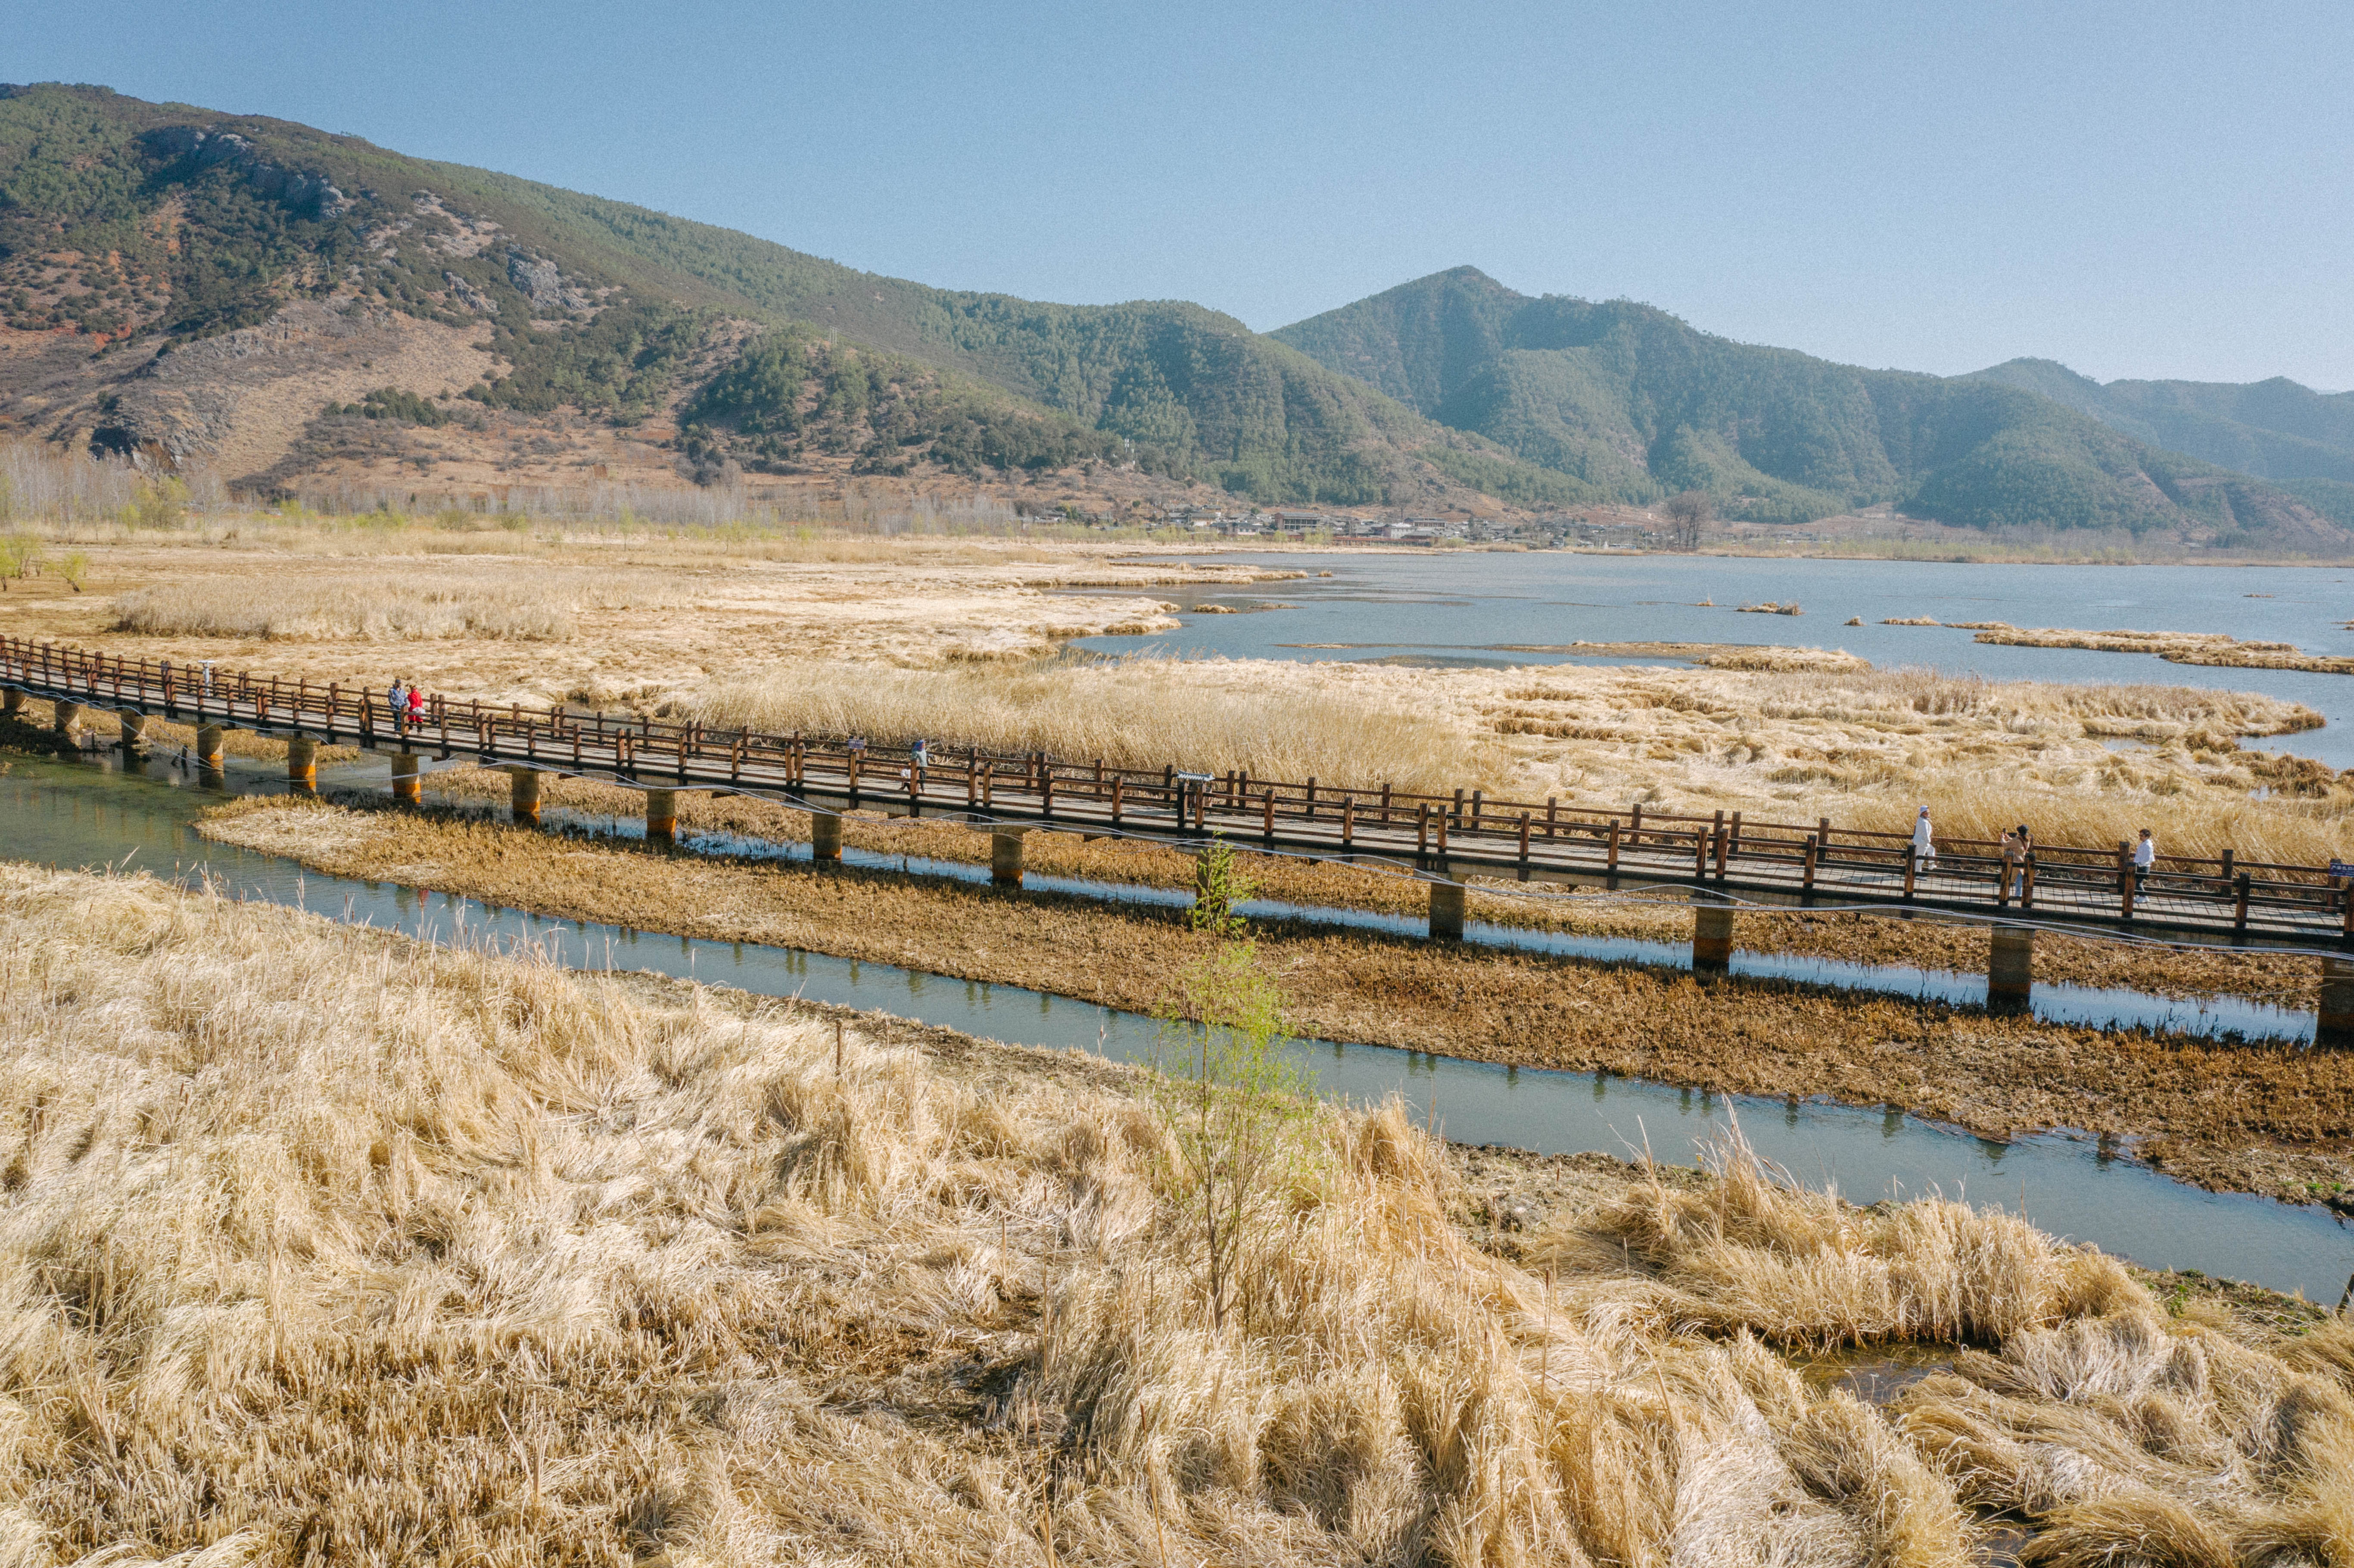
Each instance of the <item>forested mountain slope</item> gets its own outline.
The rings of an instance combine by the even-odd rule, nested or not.
[[[1965,525],[2162,529],[2225,539],[2329,541],[2339,532],[2284,490],[2137,437],[2034,387],[1991,376],[1952,378],[1842,366],[1789,350],[1741,344],[1698,331],[1666,313],[1638,303],[1522,295],[1468,266],[1436,274],[1274,333],[1329,367],[1363,379],[1444,425],[1477,433],[1585,487],[1593,498],[1646,502],[1687,487],[1712,492],[1729,514],[1764,521],[1799,521],[1886,501],[1917,515]]]
[[[880,474],[928,467],[970,472],[1101,463],[1213,482],[1262,502],[1437,503],[1478,498],[1463,479],[1519,499],[1559,499],[1566,486],[1474,436],[1447,429],[1214,312],[1175,302],[1078,308],[946,290],[855,271],[752,237],[485,171],[420,160],[284,122],[129,99],[101,88],[0,88],[0,414],[10,427],[176,461],[221,463],[231,479],[281,479],[334,435],[332,407],[411,408],[381,391],[511,415],[578,415],[619,429],[672,418],[681,467],[708,478],[728,463],[786,473],[822,460]]]
[[[2104,385],[2050,360],[2021,358],[1977,373],[1978,376],[2041,392],[2131,436],[2274,482],[2343,524],[2354,524],[2354,393],[2319,393],[2282,376],[2248,384],[2160,380],[2117,380]]]

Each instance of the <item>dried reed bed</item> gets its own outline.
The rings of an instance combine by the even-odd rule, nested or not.
[[[1172,628],[1161,586],[1173,580],[1241,585],[1267,575],[1248,567],[1108,561],[1102,548],[1044,553],[1029,545],[882,546],[872,539],[785,541],[776,548],[681,546],[658,538],[570,551],[495,534],[482,537],[482,556],[399,555],[365,559],[239,540],[217,550],[161,548],[144,542],[93,551],[87,595],[51,577],[12,585],[4,600],[15,632],[143,657],[190,657],[195,638],[244,644],[220,655],[263,674],[380,687],[397,675],[418,677],[437,692],[495,700],[637,707],[767,653],[888,665],[1040,658],[1071,638]]]
[[[2012,1336],[1996,1354],[1964,1352],[1951,1373],[1933,1375],[1899,1396],[1899,1426],[1912,1446],[1951,1478],[1965,1502],[2028,1520],[2035,1536],[2020,1561],[2072,1568],[2124,1563],[2334,1564],[2354,1561],[2354,1338],[2342,1319],[2283,1353],[2237,1343],[2227,1334],[2135,1310]]]
[[[907,672],[800,662],[758,668],[683,691],[671,705],[713,724],[968,744],[1153,768],[1167,765],[1330,784],[1434,789],[1479,786],[1509,798],[1620,810],[1638,800],[1666,811],[1743,810],[1756,820],[1906,832],[1923,803],[1947,837],[1991,841],[2022,820],[2046,842],[2109,844],[2152,825],[2165,853],[2313,864],[2354,852],[2354,784],[2318,764],[2240,747],[2239,737],[2298,734],[2322,721],[2301,705],[2250,694],[2149,685],[2065,686],[1946,676],[1930,671],[1567,669],[1433,671],[1359,664],[1140,658],[1097,668],[1023,665]]]
[[[1269,683],[1241,689],[1221,683],[1197,662],[1139,657],[1104,664],[903,670],[806,663],[770,665],[751,675],[716,681],[678,700],[679,710],[717,726],[865,736],[897,745],[918,739],[1149,769],[1170,765],[1214,774],[1238,768],[1258,778],[1436,791],[1493,778],[1508,766],[1499,748],[1400,702],[1341,694],[1307,684],[1287,690]]]
[[[1824,1096],[1855,1106],[1898,1107],[1996,1138],[2057,1126],[2108,1135],[2184,1180],[2304,1202],[2354,1202],[2354,1054],[1999,1018],[1886,994],[1829,991],[1768,981],[1696,982],[1685,975],[1301,924],[1264,926],[1260,947],[1288,989],[1296,1027],[1310,1034],[1512,1065],[1611,1074],[1759,1097]],[[282,800],[234,801],[203,820],[203,833],[338,874],[427,887],[557,916],[720,940],[761,942],[1031,989],[1149,1013],[1167,1004],[1169,978],[1202,958],[1205,943],[1175,912],[1047,893],[1004,894],[960,881],[652,853],[464,819],[309,805]]]
[[[239,640],[367,642],[466,639],[529,641],[564,641],[578,634],[578,616],[584,610],[632,610],[652,613],[685,608],[693,602],[692,584],[677,577],[513,563],[438,564],[426,573],[400,569],[355,574],[241,577],[209,577],[129,591],[113,600],[111,630],[138,636],[224,638]]]
[[[2020,629],[2000,621],[1952,623],[1976,631],[1975,641],[1981,643],[2153,654],[2168,662],[2203,666],[2292,670],[2333,673],[2354,673],[2354,658],[2305,654],[2293,642],[2243,641],[2227,634],[2119,630],[2093,631],[2066,629]]]
[[[2039,938],[2035,959],[2038,980],[2192,999],[2240,995],[2301,1010],[2314,1004],[2315,960],[2257,948],[2168,949],[2045,932]],[[1750,952],[1808,954],[1873,964],[1980,973],[1987,960],[1986,930],[1975,925],[1857,914],[1778,913],[1744,912],[1735,929],[1738,948]],[[1508,927],[1681,943],[1690,938],[1691,913],[1680,892],[1617,896],[1601,891],[1516,886],[1499,880],[1472,885],[1470,918]],[[1238,847],[1238,863],[1261,897],[1299,906],[1369,910],[1418,919],[1427,912],[1427,886],[1408,877],[1346,864],[1263,855]],[[1195,885],[1197,857],[1188,850],[1140,841],[1038,832],[1028,837],[1025,862],[1034,874],[1188,891]],[[980,865],[990,862],[989,838],[960,825],[930,820],[854,814],[843,819],[844,842],[854,850]],[[689,792],[678,798],[681,827],[691,844],[698,835],[719,834],[781,846],[809,842],[809,814],[754,797]],[[546,775],[542,789],[547,807],[626,821],[642,812],[643,795],[618,786]],[[512,780],[496,769],[464,768],[431,775],[428,796],[465,808],[508,800]]]
[[[0,1235],[1,1529],[26,1564],[206,1552],[206,1563],[515,1561],[1063,1563],[1804,1563],[1958,1568],[1979,1544],[1963,1498],[2009,1500],[2082,1561],[2107,1560],[2164,1525],[2254,1547],[2266,1531],[2327,1563],[2348,1500],[2344,1335],[2247,1349],[2168,1319],[2111,1262],[2054,1245],[2007,1216],[1934,1204],[1863,1216],[1766,1181],[1738,1149],[1702,1190],[1654,1178],[1551,1238],[1552,1278],[1469,1245],[1447,1160],[1395,1107],[1301,1123],[1288,1180],[1262,1193],[1251,1237],[1252,1308],[1210,1329],[1157,1115],[1108,1071],[975,1069],[975,1051],[887,1043],[864,1021],[837,1038],[812,1012],[414,943],[127,880],[0,866],[0,1155],[8,1177]],[[1980,1386],[1997,1381],[2030,1478],[2139,1469],[2056,1509],[1954,1441],[1921,1395],[1900,1428],[1846,1393],[1813,1392],[1741,1317],[1765,1299],[1764,1337],[1806,1344],[1967,1331],[1999,1353],[1956,1362]],[[2236,1464],[2228,1490],[2150,1487],[2190,1431],[2080,1377],[2047,1348],[2138,1335],[2163,1376],[2202,1358],[2238,1379],[2209,1448]]]
[[[2075,686],[1949,676],[1932,671],[1815,672],[1737,675],[1712,672],[1542,672],[1514,671],[1475,706],[1485,724],[1515,736],[1514,750],[1578,796],[1620,804],[1638,798],[1670,810],[1743,810],[1753,817],[1906,832],[1919,806],[1928,804],[1941,836],[1990,841],[2022,821],[2045,842],[2107,844],[2153,826],[2164,853],[2213,856],[2231,846],[2242,860],[2317,864],[2354,848],[2354,784],[2317,763],[2241,748],[2239,736],[2281,736],[2317,726],[2320,716],[2299,705],[2251,694],[2148,685]]]

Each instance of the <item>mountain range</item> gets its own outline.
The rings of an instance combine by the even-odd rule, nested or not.
[[[325,481],[448,490],[600,476],[675,483],[1016,479],[1098,496],[1193,485],[1265,503],[1541,511],[1649,503],[1680,489],[1707,490],[1727,515],[1790,523],[1885,503],[1918,517],[1979,527],[2103,528],[2252,546],[2342,553],[2354,546],[2354,400],[2287,384],[2094,383],[2047,361],[2020,360],[1960,378],[1862,369],[1707,334],[1649,305],[1522,295],[1468,266],[1436,274],[1268,334],[1182,301],[1076,307],[952,290],[860,271],[739,233],[480,169],[427,161],[288,122],[51,84],[0,88],[0,430],[135,456],[269,494]]]

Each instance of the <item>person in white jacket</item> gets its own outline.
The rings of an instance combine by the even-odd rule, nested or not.
[[[1929,809],[1925,805],[1920,809],[1913,832],[1912,843],[1917,870],[1923,872],[1933,872],[1935,867],[1935,855]]]
[[[2138,841],[2133,849],[2132,861],[2136,890],[2139,892],[2151,872],[2157,856],[2157,848],[2151,830],[2146,827],[2140,830]]]

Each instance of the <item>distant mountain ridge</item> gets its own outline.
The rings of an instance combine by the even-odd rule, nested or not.
[[[1884,502],[1943,522],[1985,527],[2112,528],[2262,547],[2346,551],[2354,485],[2333,476],[2345,403],[2299,389],[2119,390],[2025,361],[1961,379],[1861,369],[1703,334],[1652,306],[1519,294],[1470,268],[1453,269],[1268,334],[1184,301],[1072,307],[869,274],[743,234],[490,171],[427,161],[296,124],[52,84],[0,89],[0,429],[213,471],[264,495],[322,475],[489,487],[616,470],[617,477],[1036,475],[1151,475],[1214,484],[1260,503],[1434,508],[1648,503],[1681,488],[1710,490],[1731,515],[1793,522]],[[2286,474],[2275,483],[2172,450],[2193,425]]]
[[[2340,523],[2354,526],[2354,393],[2320,393],[2282,376],[2248,384],[2125,379],[2101,384],[2052,360],[2020,358],[1976,373],[1977,376],[2041,393],[2139,440],[2274,482]]]
[[[737,465],[789,473],[822,462],[885,475],[936,466],[967,473],[1106,463],[1214,482],[1263,503],[1477,503],[1479,486],[1543,497],[1559,481],[1476,437],[1445,429],[1216,312],[1173,301],[1081,308],[948,290],[858,271],[752,237],[488,171],[417,159],[301,125],[51,84],[0,88],[0,420],[52,437],[192,462],[234,460],[228,477],[265,487],[335,442],[332,414],[272,443],[250,439],[257,408],[285,407],[291,380],[313,408],[362,402],[366,366],[406,367],[389,389],[536,418],[571,408],[621,427],[675,414],[681,463],[701,476]],[[228,334],[235,350],[170,365],[175,350]],[[702,392],[760,344],[762,373],[737,375],[712,397]]]
[[[1665,312],[1639,303],[1522,295],[1469,266],[1410,282],[1271,334],[1333,369],[1365,380],[1439,423],[1488,437],[1516,455],[1576,481],[1593,499],[1648,503],[1672,490],[1705,489],[1733,515],[1794,523],[1884,502],[1919,516],[1968,525],[2168,529],[2233,542],[2264,535],[2329,543],[2338,530],[2296,494],[2168,447],[2147,414],[2143,434],[2108,420],[2050,387],[1993,374],[1954,378],[1842,366],[1793,351],[1742,344],[1695,330]]]

